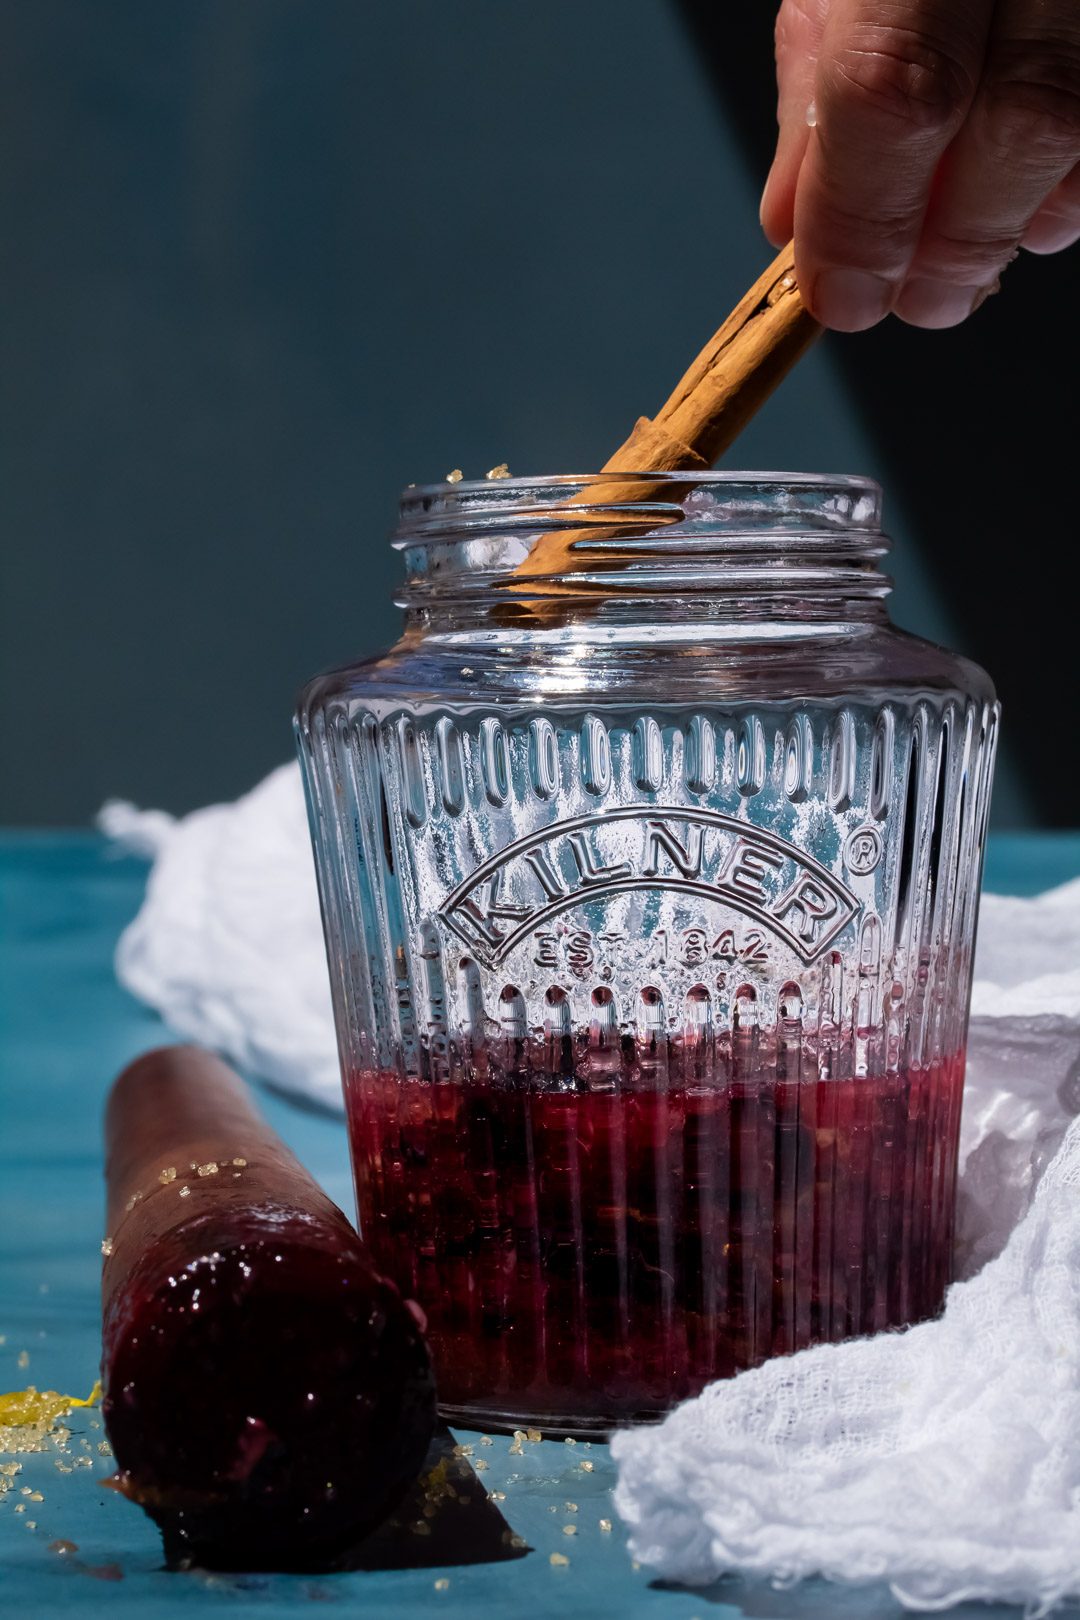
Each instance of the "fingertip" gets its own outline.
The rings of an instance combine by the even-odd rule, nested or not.
[[[823,325],[838,332],[853,333],[867,330],[883,319],[891,311],[896,290],[892,283],[884,278],[862,270],[834,266],[823,269],[806,281],[800,275],[800,285],[804,287],[804,297],[811,314]]]
[[[794,186],[787,177],[779,158],[772,165],[763,190],[759,210],[759,217],[762,228],[770,243],[778,248],[791,239],[793,232],[794,200]]]
[[[1074,245],[1080,238],[1080,222],[1045,213],[1035,216],[1020,244],[1026,251],[1038,256],[1052,255]]]
[[[778,219],[778,211],[773,207],[768,199],[763,195],[759,213],[760,224],[766,239],[774,248],[778,249],[791,239],[792,233],[790,227],[786,228]]]

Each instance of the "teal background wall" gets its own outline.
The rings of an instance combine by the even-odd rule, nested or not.
[[[0,215],[5,221],[0,399],[0,532],[3,547],[1,820],[82,823],[113,794],[178,811],[241,792],[289,753],[292,695],[306,675],[392,639],[397,559],[385,544],[400,487],[461,466],[472,476],[505,459],[515,472],[589,469],[649,409],[768,259],[755,217],[762,170],[687,8],[657,0],[439,3],[429,0],[0,0]],[[886,482],[899,622],[993,663],[977,593],[944,580],[934,558],[955,540],[937,531],[920,467],[918,411],[909,413],[911,451],[899,466],[832,344],[816,350],[743,438],[738,458],[747,466],[871,473]],[[998,797],[999,823],[1076,819],[1038,772],[1039,747],[1016,726]],[[770,117],[767,62],[754,92]]]

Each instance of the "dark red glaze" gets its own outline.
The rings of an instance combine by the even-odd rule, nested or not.
[[[776,1071],[679,1074],[579,1067],[570,1077],[506,1072],[488,1057],[483,1075],[432,1083],[373,1073],[352,1076],[349,1099],[361,1229],[379,1267],[424,1305],[444,1412],[510,1422],[528,1419],[566,1429],[657,1416],[710,1381],[810,1344],[907,1324],[938,1312],[949,1279],[963,1062],[963,1054],[926,1069],[839,1079],[777,1079]]]
[[[359,1540],[387,1515],[419,1472],[434,1428],[434,1395],[430,1361],[416,1312],[376,1270],[351,1225],[256,1114],[239,1079],[217,1060],[193,1048],[171,1048],[150,1054],[126,1070],[114,1087],[107,1114],[110,1254],[104,1267],[103,1412],[119,1470],[117,1486],[146,1509],[162,1528],[168,1558],[221,1568],[314,1569],[346,1561]]]

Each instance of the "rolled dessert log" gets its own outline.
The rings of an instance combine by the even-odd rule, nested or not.
[[[108,1215],[103,1274],[103,1415],[119,1470],[114,1485],[148,1512],[162,1530],[167,1559],[215,1568],[310,1569],[334,1567],[398,1503],[423,1463],[435,1424],[434,1381],[420,1311],[374,1270],[355,1230],[253,1108],[242,1080],[216,1058],[190,1045],[148,1052],[119,1075],[108,1100],[105,1125]]]

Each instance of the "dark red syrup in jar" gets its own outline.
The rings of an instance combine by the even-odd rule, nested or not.
[[[906,1325],[938,1312],[949,1280],[964,1054],[920,1068],[823,1077],[817,1058],[779,1052],[757,1065],[735,1036],[729,1052],[700,1057],[673,1041],[662,1064],[616,1053],[540,1052],[519,1044],[441,1079],[404,1079],[393,1073],[357,1072],[349,1080],[348,1101],[361,1230],[378,1266],[426,1310],[441,1407],[449,1415],[495,1425],[531,1421],[571,1433],[659,1415],[709,1382],[809,1345]]]

